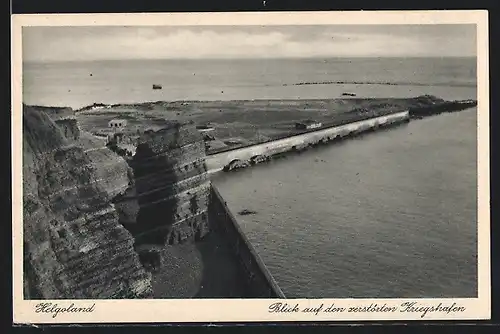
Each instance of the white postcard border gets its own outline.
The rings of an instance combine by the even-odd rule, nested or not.
[[[12,16],[12,110],[11,114],[12,136],[12,166],[13,296],[13,323],[76,323],[213,322],[347,321],[374,320],[470,320],[489,319],[491,315],[490,244],[489,109],[488,15],[485,10],[468,11],[372,11],[342,12],[182,13],[104,14],[29,14]],[[22,26],[110,26],[137,25],[144,26],[167,25],[326,25],[383,24],[477,24],[478,126],[478,298],[456,299],[294,299],[280,300],[258,299],[219,299],[69,300],[43,301],[23,300],[22,200]],[[394,312],[323,312],[331,304],[341,308],[359,307],[373,305],[399,308]],[[323,304],[322,310],[317,313],[291,312],[279,313],[269,312],[270,304],[281,302],[292,306],[299,304],[300,309],[318,307]],[[456,304],[449,310],[464,307],[464,311],[433,312],[428,309],[420,312],[404,312],[402,304],[414,302],[425,307],[441,305],[441,309]],[[71,304],[89,308],[89,312],[64,312]],[[41,303],[58,304],[51,312],[44,312]]]

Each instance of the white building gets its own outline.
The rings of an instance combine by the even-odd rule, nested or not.
[[[114,119],[108,122],[108,127],[112,129],[121,129],[127,126],[127,120],[123,119]]]
[[[298,122],[296,124],[296,129],[314,129],[319,128],[323,125],[321,124],[323,123],[312,120],[304,120],[306,121]]]

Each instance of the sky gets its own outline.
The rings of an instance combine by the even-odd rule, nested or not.
[[[315,26],[160,26],[156,27],[142,26],[118,27],[114,26],[58,27],[23,27],[23,60],[27,62],[45,62],[138,59],[200,59],[263,58],[354,57],[476,57],[476,29],[474,25],[317,25]]]

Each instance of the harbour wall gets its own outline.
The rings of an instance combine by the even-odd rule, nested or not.
[[[277,140],[254,145],[214,154],[207,155],[206,160],[207,169],[209,173],[214,173],[220,171],[233,162],[238,160],[244,163],[250,161],[251,157],[262,156],[271,156],[284,153],[289,151],[300,150],[316,144],[332,141],[387,126],[403,122],[409,121],[410,117],[408,110],[391,114],[354,122],[348,124],[326,128]]]
[[[224,239],[228,241],[230,247],[239,261],[240,267],[246,280],[246,284],[251,290],[252,297],[263,298],[285,298],[284,294],[269,271],[260,257],[247,238],[229,209],[224,200],[214,185],[211,185],[209,207],[209,220],[210,228],[224,236]]]

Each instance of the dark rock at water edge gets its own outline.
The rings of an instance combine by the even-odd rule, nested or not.
[[[468,100],[446,101],[436,98],[432,96],[424,96],[415,99],[420,102],[413,106],[409,109],[410,117],[416,119],[422,118],[422,117],[440,114],[446,112],[454,112],[463,110],[471,108],[477,106],[477,100]]]
[[[238,212],[239,215],[252,215],[258,213],[255,211],[247,209],[244,209]]]

